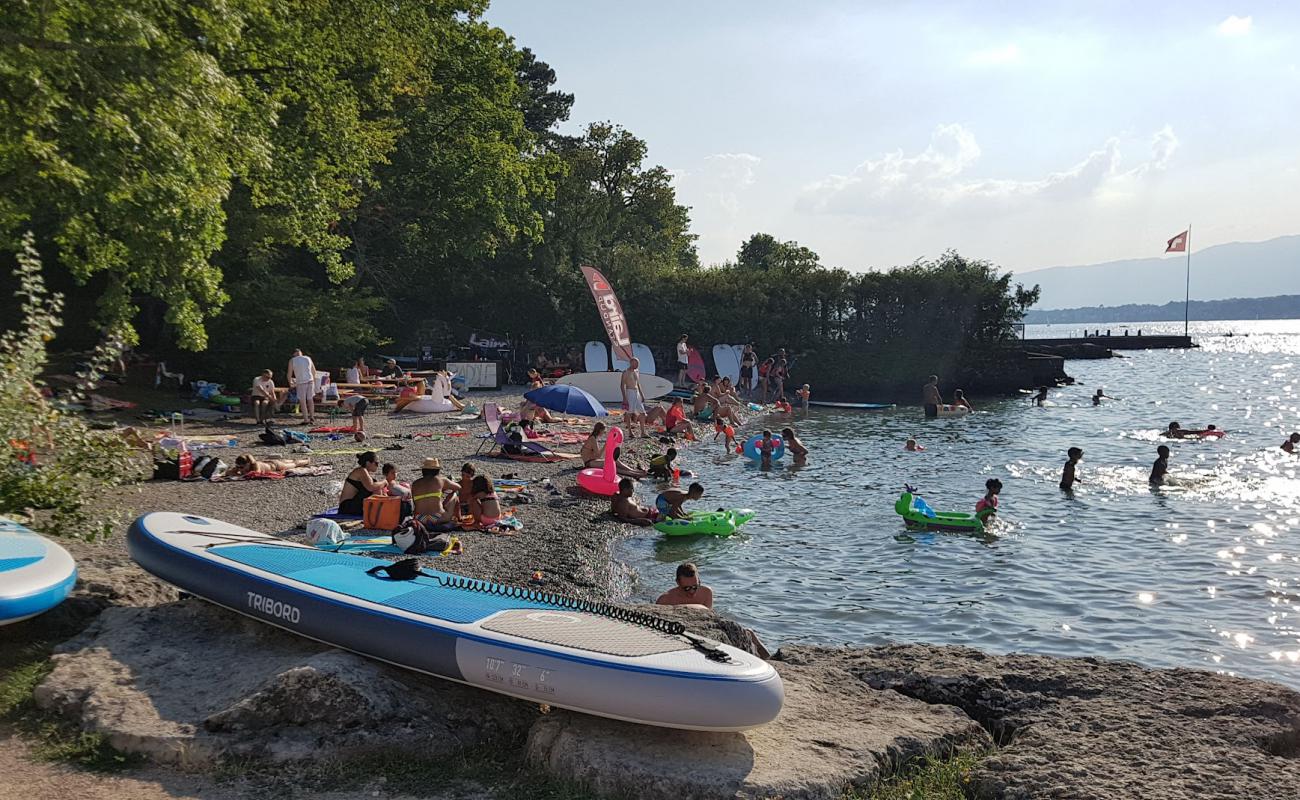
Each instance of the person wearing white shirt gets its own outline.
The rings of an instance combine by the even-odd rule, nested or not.
[[[689,365],[689,348],[687,343],[688,339],[687,334],[682,334],[676,346],[676,354],[679,370],[676,383],[678,387],[687,385],[687,372]]]
[[[349,367],[346,373],[346,382],[350,384],[361,384],[366,371],[366,366],[363,358],[358,358],[356,362],[353,366]]]
[[[304,420],[307,424],[314,424],[314,396],[316,389],[316,369],[314,363],[310,357],[303,354],[301,349],[295,349],[293,355],[289,361],[287,375],[289,385],[295,387]]]
[[[251,392],[253,409],[256,422],[260,424],[269,422],[273,417],[276,398],[275,386],[271,370],[267,369],[262,371],[260,375],[254,379]]]

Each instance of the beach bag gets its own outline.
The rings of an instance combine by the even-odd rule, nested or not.
[[[291,443],[291,440],[286,439],[281,432],[272,431],[269,424],[263,432],[258,435],[259,440],[264,444],[271,446],[282,446]]]
[[[401,521],[401,498],[390,496],[372,495],[364,499],[363,508],[363,527],[367,529],[392,531],[398,528]]]
[[[404,554],[413,555],[428,553],[440,554],[450,547],[450,537],[446,535],[435,535],[429,532],[422,523],[416,520],[409,520],[393,532],[393,544],[400,549]]]
[[[321,547],[341,544],[346,540],[347,536],[336,521],[322,518],[313,518],[308,523],[306,529],[306,535],[308,542],[314,546]]]

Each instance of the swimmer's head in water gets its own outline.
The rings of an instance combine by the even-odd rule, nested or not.
[[[1181,426],[1178,422],[1174,421],[1169,423],[1168,428],[1169,431],[1175,431],[1179,430]]]

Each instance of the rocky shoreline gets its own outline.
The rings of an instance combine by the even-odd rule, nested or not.
[[[89,627],[57,649],[52,670],[33,693],[39,707],[105,737],[114,748],[187,773],[207,773],[233,761],[252,760],[277,764],[354,759],[371,754],[447,758],[501,741],[523,742],[520,757],[539,773],[601,796],[648,798],[841,798],[852,789],[863,791],[919,759],[972,751],[986,755],[969,777],[966,795],[984,798],[1294,798],[1300,791],[1300,694],[1281,686],[1194,670],[1154,670],[1123,662],[1019,655],[996,656],[961,647],[906,645],[845,649],[785,647],[773,659],[786,684],[787,704],[776,722],[741,735],[653,729],[554,710],[403,671],[319,645],[180,595],[131,563],[119,535],[104,543],[70,543],[82,574],[75,596],[53,613],[4,631],[0,645],[20,644],[42,626]],[[605,503],[577,495],[571,464],[536,464],[473,458],[482,424],[372,413],[367,420],[373,434],[436,433],[438,438],[374,438],[365,444],[411,478],[423,457],[438,456],[450,473],[467,459],[492,472],[532,479],[536,502],[518,507],[525,529],[517,535],[464,534],[465,555],[437,559],[437,569],[518,584],[542,569],[548,588],[604,601],[625,598],[631,577],[612,567],[611,544],[630,532],[605,515]],[[309,515],[334,503],[324,491],[355,463],[353,442],[318,443],[312,460],[334,465],[333,476],[238,483],[150,482],[103,501],[106,510],[186,510],[290,537]],[[656,608],[700,633],[750,649],[741,627],[701,610]],[[239,433],[247,442],[257,430],[236,422],[190,428],[196,433]],[[394,796],[371,786],[357,796]]]

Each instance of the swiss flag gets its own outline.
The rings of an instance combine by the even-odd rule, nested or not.
[[[1167,245],[1166,253],[1175,252],[1186,252],[1188,231],[1185,231],[1168,240]]]

